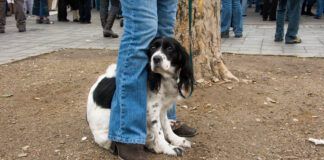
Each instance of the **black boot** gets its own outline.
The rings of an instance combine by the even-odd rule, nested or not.
[[[118,38],[119,36],[115,33],[112,31],[112,27],[114,23],[116,16],[117,12],[118,14],[119,9],[116,7],[111,7],[111,11],[110,9],[106,22],[103,32],[103,36],[106,37]]]

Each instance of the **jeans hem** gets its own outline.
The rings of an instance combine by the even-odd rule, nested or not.
[[[143,146],[146,142],[146,138],[127,138],[125,137],[113,136],[110,135],[108,136],[109,140],[116,142],[124,143],[129,144],[143,144]]]

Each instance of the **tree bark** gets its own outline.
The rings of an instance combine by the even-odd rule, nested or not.
[[[206,80],[215,80],[216,78],[221,80],[228,81],[233,80],[238,81],[238,79],[229,71],[224,63],[220,49],[221,48],[220,25],[220,0],[193,0],[192,39],[192,49],[194,57],[194,63],[195,77],[197,81]],[[189,52],[189,15],[188,4],[189,0],[179,0],[177,18],[177,24],[175,29],[176,37],[186,48]]]

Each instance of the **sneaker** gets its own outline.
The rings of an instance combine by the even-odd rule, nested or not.
[[[81,22],[77,19],[74,19],[73,22]]]
[[[297,44],[302,42],[302,40],[298,37],[294,38],[294,39],[287,41],[287,39],[285,43],[288,44]]]
[[[227,31],[221,33],[221,38],[229,38],[229,32]]]

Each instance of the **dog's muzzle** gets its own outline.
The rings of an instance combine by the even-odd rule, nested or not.
[[[162,57],[160,56],[154,56],[153,58],[153,62],[155,66],[160,66],[162,62]]]

